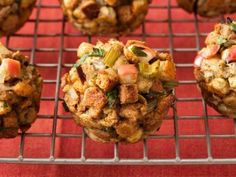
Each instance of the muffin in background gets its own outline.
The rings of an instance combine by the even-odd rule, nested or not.
[[[14,33],[21,28],[28,19],[31,14],[36,1],[37,0],[0,0],[0,36],[6,35],[10,35]]]
[[[79,0],[81,1],[75,0],[60,0],[61,7],[64,13],[68,18],[69,21],[74,24],[75,27],[79,29],[82,33],[91,35],[98,34],[102,34],[119,35],[128,33],[139,27],[142,22],[143,22],[148,11],[148,6],[151,0],[99,0]]]
[[[206,47],[199,51],[194,63],[195,68],[194,73],[199,87],[204,98],[208,104],[220,113],[227,116],[236,118],[236,22],[228,19],[227,23],[222,23],[215,25],[214,31],[210,32],[207,37],[205,41]]]
[[[185,10],[190,13],[191,13],[195,12],[201,16],[206,17],[214,17],[219,16],[236,12],[236,0],[177,0],[177,4]]]
[[[90,138],[96,141],[105,142],[115,142],[134,143],[139,141],[153,133],[160,128],[163,119],[166,115],[170,107],[174,101],[173,88],[178,84],[175,80],[175,65],[170,55],[166,53],[160,53],[148,47],[145,42],[129,40],[125,46],[122,42],[115,40],[111,40],[106,43],[99,42],[95,45],[88,43],[81,43],[78,49],[78,60],[68,73],[63,76],[61,85],[64,93],[64,97],[65,105],[73,115],[75,123],[83,127]]]
[[[34,66],[30,65],[27,58],[19,52],[11,52],[0,43],[0,138],[15,138],[18,134],[18,130],[21,130],[23,132],[27,131],[31,126],[32,123],[36,120],[37,114],[39,110],[39,105],[42,87],[42,79],[36,68]]]

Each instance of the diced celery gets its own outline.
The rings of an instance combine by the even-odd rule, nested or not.
[[[113,65],[114,65],[116,61],[119,57],[121,54],[121,46],[118,44],[114,44],[106,55],[105,54],[104,60],[104,64],[109,67],[113,67]]]
[[[156,61],[155,62],[151,64],[145,63],[147,62],[141,61],[139,64],[139,70],[140,72],[144,77],[151,78],[157,77],[158,71],[160,65],[160,61],[158,60]]]

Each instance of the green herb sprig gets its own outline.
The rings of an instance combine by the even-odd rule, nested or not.
[[[118,97],[118,89],[115,89],[111,91],[106,93],[106,96],[108,100],[108,104],[111,109],[115,104]]]
[[[134,46],[133,47],[132,45],[131,50],[136,56],[141,57],[147,57],[147,55],[143,50],[143,48]]]
[[[217,39],[217,43],[218,45],[222,45],[227,42],[227,40],[221,36],[220,35]]]
[[[9,106],[7,102],[5,100],[3,103],[3,108],[8,108]]]
[[[226,25],[227,23],[229,25],[231,30],[235,32],[236,32],[236,22],[231,19],[232,18],[227,17],[226,21]]]
[[[163,87],[168,89],[172,89],[178,86],[179,84],[179,82],[174,80],[172,81],[167,81],[163,82]]]
[[[78,67],[84,63],[88,57],[104,57],[105,53],[105,50],[103,49],[94,47],[92,52],[87,54],[84,54],[77,63],[76,63],[72,66],[76,68]]]

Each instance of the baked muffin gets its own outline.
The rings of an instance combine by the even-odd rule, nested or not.
[[[79,28],[83,33],[92,35],[95,34],[111,34],[113,35],[118,34],[122,34],[127,33],[132,31],[136,28],[143,22],[148,10],[148,6],[151,0],[95,0],[60,0],[60,3],[63,10],[64,14],[68,17],[69,21],[73,23],[75,27]]]
[[[195,67],[194,73],[200,89],[201,89],[202,94],[207,103],[220,113],[224,115],[236,118],[236,22],[234,21],[228,20],[228,22],[223,24],[217,24],[213,32],[209,33],[205,41],[206,47],[199,51],[194,63]]]
[[[230,13],[232,13],[236,12],[236,0],[177,0],[178,5],[190,13],[195,12],[201,16],[206,17],[214,17]]]
[[[0,36],[5,35],[10,35],[14,33],[20,28],[23,26],[23,25],[27,20],[31,14],[33,8],[35,4],[36,0],[0,0]]]
[[[160,128],[163,119],[167,113],[174,100],[172,91],[177,83],[175,80],[175,65],[170,55],[166,53],[159,53],[147,46],[145,42],[129,40],[126,45],[116,40],[111,40],[106,43],[99,42],[95,45],[87,43],[81,43],[78,49],[78,60],[68,73],[63,76],[61,85],[64,93],[64,100],[70,112],[72,112],[75,122],[79,125],[83,127],[90,138],[96,141],[107,142],[111,141],[116,142],[134,143],[144,138],[153,133]]]
[[[31,124],[35,121],[37,114],[39,110],[39,104],[42,87],[42,79],[35,67],[29,64],[28,59],[23,55],[19,52],[12,52],[7,49],[0,43],[0,138],[12,138],[18,136],[18,130],[24,132],[30,128]]]

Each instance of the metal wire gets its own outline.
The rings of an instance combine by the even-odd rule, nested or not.
[[[30,23],[34,23],[34,34],[17,34],[6,38],[6,46],[13,50],[20,50],[24,52],[31,52],[30,58],[32,63],[34,63],[37,67],[50,69],[55,67],[57,75],[55,80],[45,79],[43,84],[51,84],[55,86],[55,96],[51,95],[50,97],[42,97],[42,101],[54,101],[54,107],[53,114],[44,114],[38,115],[39,119],[52,120],[52,131],[49,133],[31,133],[19,134],[20,138],[19,153],[18,157],[0,157],[0,163],[26,163],[49,164],[129,164],[152,165],[158,164],[162,165],[167,164],[236,164],[236,157],[229,158],[227,157],[215,158],[212,154],[212,149],[211,138],[232,138],[235,142],[236,134],[236,121],[234,121],[234,133],[230,134],[211,134],[209,127],[209,120],[217,118],[221,121],[223,119],[228,119],[221,115],[209,115],[206,104],[201,97],[182,98],[177,96],[176,102],[173,108],[173,115],[166,116],[166,120],[173,121],[174,129],[174,135],[152,135],[147,139],[143,141],[143,147],[142,158],[135,159],[133,158],[120,158],[119,145],[117,142],[113,147],[114,155],[112,158],[86,158],[86,146],[87,138],[85,132],[79,133],[57,133],[57,128],[58,120],[71,120],[71,115],[58,115],[59,106],[59,102],[63,99],[59,97],[60,87],[60,81],[62,69],[71,67],[73,64],[63,63],[62,61],[64,53],[76,52],[76,48],[65,48],[64,43],[65,37],[87,37],[85,35],[74,33],[65,33],[65,27],[66,23],[65,18],[51,19],[40,19],[40,14],[42,9],[49,9],[54,10],[59,8],[59,5],[46,5],[42,4],[41,0],[39,0],[35,8],[36,12],[36,18],[29,20]],[[205,37],[208,33],[201,33],[199,29],[199,23],[217,22],[219,19],[198,19],[198,15],[193,15],[191,19],[173,19],[173,9],[178,9],[178,7],[172,5],[171,0],[167,0],[165,5],[151,5],[149,9],[157,10],[162,9],[167,10],[168,15],[166,19],[147,19],[142,26],[142,34],[130,34],[129,37],[140,37],[145,40],[149,37],[155,37],[168,38],[169,44],[169,48],[155,48],[159,51],[169,51],[172,55],[176,52],[180,52],[184,54],[188,52],[197,52],[200,48],[200,38]],[[50,138],[50,156],[46,158],[24,157],[25,149],[25,137],[40,138]],[[193,140],[193,139],[205,138],[207,149],[207,157],[185,158],[181,157],[180,150],[180,140],[185,139]],[[80,148],[81,152],[79,158],[56,157],[55,153],[56,145],[56,138],[73,138],[82,140]],[[148,146],[149,140],[162,139],[166,140],[173,139],[175,143],[175,158],[150,158],[149,155],[150,147]],[[198,120],[203,118],[204,122],[205,134],[183,135],[179,133],[179,120]],[[202,103],[203,109],[203,115],[178,115],[177,104],[180,103],[187,103],[191,104],[191,102],[197,102]],[[57,64],[41,63],[37,63],[35,59],[36,52],[46,52],[50,53],[55,52],[59,53]],[[38,29],[41,22],[46,23],[60,22],[62,27],[60,33],[39,34]],[[38,39],[41,37],[60,37],[60,44],[59,48],[43,48],[37,47]],[[174,48],[174,37],[182,37],[187,39],[187,37],[196,37],[196,48]],[[12,48],[9,44],[10,39],[15,37],[25,37],[33,39],[33,44],[31,48]],[[168,24],[168,33],[147,33],[145,22],[154,24],[164,23]],[[173,23],[194,23],[195,32],[191,33],[177,33],[173,31]],[[181,63],[176,64],[177,71],[182,68],[192,68],[193,64]],[[181,80],[180,85],[184,86],[197,84],[195,80]],[[92,42],[92,37],[88,35],[87,41]]]

